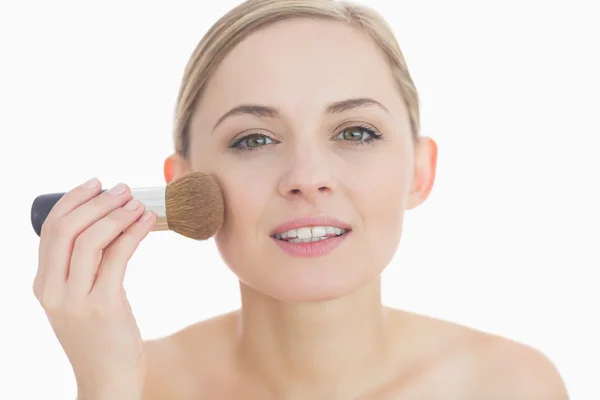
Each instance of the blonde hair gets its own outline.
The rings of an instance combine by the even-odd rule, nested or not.
[[[360,29],[371,37],[380,47],[387,57],[397,84],[408,110],[413,138],[417,138],[419,134],[419,104],[417,91],[409,72],[402,52],[391,29],[385,20],[372,9],[345,1],[325,0],[247,0],[230,11],[215,23],[199,42],[187,63],[178,96],[175,117],[174,135],[176,152],[187,158],[189,150],[190,136],[189,127],[195,108],[199,102],[209,80],[222,60],[239,42],[252,33],[269,25],[286,20],[302,18],[322,19],[347,23]]]

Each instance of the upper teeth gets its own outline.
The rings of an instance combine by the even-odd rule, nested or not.
[[[302,239],[321,238],[322,237],[334,235],[338,236],[343,234],[347,232],[347,230],[335,227],[327,226],[317,226],[313,227],[305,227],[294,229],[284,232],[280,234],[276,234],[273,236],[277,239],[291,239],[295,238]]]

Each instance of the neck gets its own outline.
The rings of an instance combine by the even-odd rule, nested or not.
[[[347,297],[319,303],[283,303],[241,284],[242,306],[240,322],[240,352],[243,362],[252,371],[273,385],[287,387],[331,387],[351,388],[353,383],[364,381],[365,377],[379,370],[385,364],[389,341],[386,310],[381,304],[380,281],[377,280]]]

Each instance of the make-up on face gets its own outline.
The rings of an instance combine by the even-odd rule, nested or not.
[[[226,204],[225,224],[215,239],[224,260],[244,284],[279,299],[290,301],[309,301],[339,297],[369,283],[381,273],[393,257],[401,238],[404,213],[424,200],[431,185],[431,147],[419,146],[412,137],[408,112],[384,54],[368,36],[346,25],[327,21],[294,20],[276,24],[253,34],[236,46],[218,67],[197,107],[190,128],[190,169],[213,173],[222,186]]]

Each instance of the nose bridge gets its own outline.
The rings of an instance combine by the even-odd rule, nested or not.
[[[287,161],[281,178],[280,187],[281,194],[285,196],[300,195],[312,200],[317,195],[331,192],[334,188],[334,182],[331,169],[330,161],[324,151],[319,148],[313,141],[297,141],[286,157]]]

